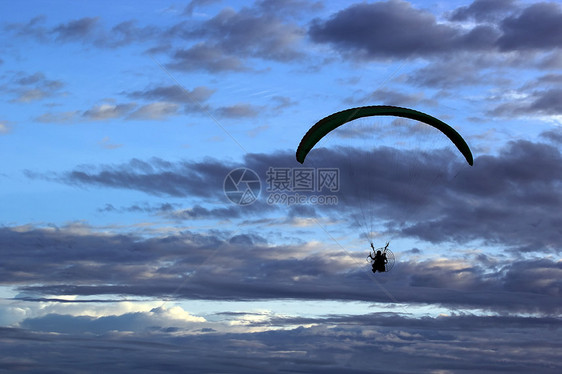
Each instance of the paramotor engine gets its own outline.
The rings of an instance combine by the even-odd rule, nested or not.
[[[382,256],[384,259],[384,271],[387,272],[391,271],[394,266],[395,262],[395,257],[393,252],[388,248],[389,244],[388,242],[385,247],[375,249],[373,246],[373,253],[376,255],[377,251],[381,251]],[[374,258],[371,254],[365,259],[373,266],[375,262]]]

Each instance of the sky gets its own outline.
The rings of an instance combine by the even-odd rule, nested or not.
[[[0,371],[261,373],[266,372],[331,373],[524,373],[559,373],[562,369],[562,259],[562,5],[558,2],[501,0],[449,1],[387,1],[375,2],[286,0],[219,1],[50,1],[0,2],[0,159]],[[410,107],[444,120],[464,137],[475,159],[472,167],[444,134],[422,123],[388,116],[358,119],[332,131],[311,151],[302,165],[295,160],[295,151],[308,128],[331,113],[368,104]],[[376,249],[388,242],[396,260],[390,272],[373,274],[366,259],[372,242]]]

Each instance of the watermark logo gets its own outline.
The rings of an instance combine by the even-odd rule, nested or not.
[[[224,181],[223,188],[225,194],[228,199],[235,204],[244,206],[245,205],[249,205],[255,202],[258,198],[261,191],[261,182],[257,173],[251,169],[245,168],[238,168],[229,172]]]
[[[301,168],[269,167],[266,173],[267,194],[266,203],[270,205],[303,205],[307,204],[318,205],[337,205],[338,197],[333,194],[325,194],[329,192],[334,193],[339,191],[340,185],[340,179],[339,168]],[[260,178],[256,172],[247,168],[240,168],[231,171],[224,180],[224,192],[230,201],[239,205],[249,205],[256,201],[261,191]]]

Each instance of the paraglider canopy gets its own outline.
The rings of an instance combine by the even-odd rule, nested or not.
[[[328,133],[338,127],[346,123],[362,117],[375,116],[396,116],[416,120],[434,127],[443,133],[454,143],[458,150],[462,153],[469,165],[473,166],[473,156],[466,142],[458,132],[450,126],[438,119],[427,114],[411,109],[394,106],[377,105],[352,108],[332,114],[322,119],[312,126],[302,139],[298,147],[296,154],[297,161],[302,164],[310,150]]]

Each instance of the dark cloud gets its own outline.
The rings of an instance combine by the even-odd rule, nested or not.
[[[543,2],[532,4],[523,10],[519,15],[506,18],[501,23],[502,34],[496,43],[502,51],[525,50],[548,50],[562,47],[562,9],[558,3],[552,2]]]
[[[30,37],[35,39],[39,41],[46,41],[48,38],[48,32],[47,28],[43,26],[46,19],[45,15],[41,15],[31,19],[26,23],[12,23],[8,24],[5,28],[8,32],[14,32],[16,36],[21,37]]]
[[[60,123],[77,121],[81,120],[96,121],[102,121],[120,118],[131,120],[159,120],[185,112],[198,112],[210,109],[205,103],[215,91],[203,86],[196,87],[192,90],[188,90],[176,85],[177,86],[158,86],[141,91],[125,92],[121,93],[131,98],[146,100],[151,103],[143,105],[139,105],[133,102],[118,104],[112,101],[97,105],[82,112],[77,111],[62,113],[45,113],[36,119],[41,122],[56,122]],[[25,77],[26,81],[37,79],[36,75]],[[52,81],[46,81],[52,83],[51,85],[56,86]],[[47,85],[43,82],[43,86]]]
[[[240,217],[241,213],[240,209],[234,206],[215,208],[210,209],[199,205],[195,205],[194,207],[186,209],[182,209],[171,212],[168,217],[181,220],[191,220],[214,219],[231,219]]]
[[[216,109],[216,113],[221,117],[230,118],[250,118],[255,117],[261,112],[262,108],[251,104],[239,103],[241,104],[236,104],[231,106],[223,107]]]
[[[131,19],[106,27],[98,17],[86,17],[69,21],[50,28],[44,27],[45,17],[37,17],[24,24],[9,24],[5,29],[20,37],[32,37],[44,41],[55,37],[58,42],[73,42],[78,41],[102,48],[115,48],[137,43],[156,43],[149,50],[156,51],[171,51],[178,37],[182,42],[182,47],[176,47],[167,66],[176,70],[219,72],[252,71],[251,60],[255,58],[286,63],[301,60],[311,53],[304,43],[307,32],[312,42],[330,44],[347,57],[356,60],[373,59],[431,57],[444,54],[448,55],[511,51],[552,51],[561,45],[559,28],[562,12],[557,3],[538,3],[523,7],[510,0],[476,1],[470,5],[459,8],[449,16],[452,21],[475,19],[478,23],[467,28],[455,23],[441,23],[428,11],[414,8],[409,2],[399,0],[371,3],[355,4],[334,14],[328,19],[315,19],[306,31],[297,21],[297,16],[312,12],[322,7],[321,3],[296,0],[286,0],[282,2],[261,1],[239,10],[225,8],[208,20],[193,22],[184,20],[166,29],[151,25],[140,25],[138,21]],[[210,5],[213,1],[194,1],[186,6],[186,14],[190,14],[195,7]],[[555,64],[555,55],[542,64]]]
[[[439,23],[431,12],[414,8],[410,3],[399,0],[391,0],[384,2],[356,4],[338,12],[326,20],[316,19],[309,28],[309,35],[314,43],[327,43],[349,58],[358,60],[370,59],[432,57],[436,55],[481,52],[527,51],[531,50],[549,52],[553,49],[562,46],[562,11],[558,3],[539,3],[520,8],[511,0],[476,1],[469,6],[459,8],[451,14],[451,20],[460,21],[471,18],[484,23],[476,24],[467,29],[454,24]]]
[[[508,144],[497,156],[477,156],[472,169],[462,165],[455,149],[453,154],[448,151],[420,152],[399,151],[385,147],[363,150],[333,147],[315,150],[308,156],[315,167],[331,167],[340,169],[341,184],[339,194],[340,204],[333,206],[315,206],[323,214],[342,214],[342,203],[350,214],[359,210],[366,205],[366,196],[358,186],[370,186],[368,199],[370,212],[380,222],[384,222],[389,232],[416,237],[435,243],[453,242],[466,243],[475,240],[519,251],[558,252],[562,246],[562,235],[559,211],[562,205],[562,197],[560,193],[562,156],[559,149],[551,144],[519,141]],[[248,165],[257,170],[267,170],[267,165],[275,165],[276,158],[253,155],[247,158]]]
[[[468,6],[464,6],[457,9],[451,14],[450,19],[453,21],[465,21],[469,19],[473,19],[477,21],[493,21],[498,19],[499,17],[504,16],[517,9],[514,0],[476,0]]]
[[[184,10],[184,14],[188,15],[192,15],[194,10],[197,8],[219,3],[222,1],[220,0],[191,0]]]
[[[550,130],[545,132],[541,134],[541,138],[542,137],[558,145],[562,145],[562,131],[561,131],[557,129],[553,129],[555,130]]]
[[[149,312],[126,313],[118,316],[91,317],[87,316],[74,316],[55,314],[49,314],[42,317],[29,319],[25,320],[21,323],[21,327],[36,331],[54,332],[66,334],[74,334],[81,333],[101,335],[116,331],[147,332],[160,329],[170,331],[171,326],[154,326],[155,323],[177,323],[181,324],[184,330],[188,329],[190,324],[196,324],[205,320],[201,318],[186,316],[188,321],[178,321],[170,320],[168,310],[161,307],[153,309]],[[160,321],[157,317],[161,317]]]
[[[60,124],[69,123],[74,123],[80,119],[81,112],[75,111],[66,111],[68,112],[54,113],[45,113],[35,118],[35,120],[41,123],[56,123]]]
[[[523,94],[524,98],[513,99],[499,104],[494,108],[489,111],[489,115],[511,117],[525,115],[558,115],[562,114],[562,89],[558,88],[551,88],[553,89],[542,90],[538,90]]]
[[[423,103],[426,104],[432,104],[431,100],[424,98],[423,94],[405,93],[389,89],[379,88],[372,92],[357,98],[348,98],[346,101],[355,105],[368,102],[375,102],[386,105],[405,106],[415,106]]]
[[[0,89],[8,93],[14,97],[11,101],[28,103],[33,101],[42,100],[47,98],[54,97],[61,94],[61,90],[65,85],[64,81],[48,79],[43,72],[37,72],[30,74],[23,72],[16,72],[10,82],[0,87]]]
[[[197,103],[202,103],[206,101],[211,97],[215,90],[202,86],[196,87],[191,90],[185,89],[177,85],[171,86],[160,86],[140,91],[136,91],[124,94],[135,99],[141,99],[163,101],[178,103],[190,104],[194,102]]]
[[[194,196],[201,197],[209,197],[224,196],[222,189],[224,178],[235,166],[215,161],[208,161],[201,163],[184,162],[180,163],[171,163],[158,158],[147,161],[133,159],[129,163],[113,166],[102,166],[98,168],[88,166],[60,175],[61,180],[67,183],[86,186],[91,185],[139,190],[155,195],[164,195],[180,197]],[[217,188],[208,188],[213,185]]]
[[[133,43],[156,39],[159,35],[161,31],[157,28],[153,26],[145,26],[141,27],[137,26],[138,22],[133,20],[122,22],[111,28],[108,33],[98,36],[95,42],[97,46],[102,47],[115,48],[132,44]]]
[[[103,208],[98,209],[99,212],[138,212],[149,213],[164,214],[173,213],[174,209],[178,207],[178,204],[164,203],[157,205],[152,205],[147,203],[141,204],[136,204],[128,206],[122,207],[117,208],[112,204],[107,203]]]
[[[417,70],[408,76],[408,81],[416,85],[427,87],[451,89],[456,89],[461,86],[467,86],[488,83],[493,79],[497,79],[497,77],[484,76],[479,64],[475,64],[474,60],[470,58],[452,58],[454,59],[441,60],[437,61]]]
[[[177,50],[172,57],[172,61],[167,66],[173,69],[188,71],[197,70],[202,70],[210,72],[241,71],[251,70],[243,59],[255,58],[285,62],[293,61],[302,57],[304,53],[300,51],[299,44],[305,34],[297,24],[287,22],[280,17],[278,12],[272,12],[266,1],[256,8],[242,8],[239,12],[227,7],[210,19],[198,25],[185,22],[180,23],[168,29],[168,34],[195,42],[190,47]]]
[[[143,278],[142,272],[148,270],[151,266],[162,259],[185,255],[186,245],[198,247],[199,254],[191,252],[188,262],[195,261],[196,266],[202,264],[222,242],[218,237],[194,235],[186,232],[172,237],[165,237],[143,240],[132,235],[104,235],[93,232],[83,235],[71,233],[72,228],[39,229],[20,232],[4,228],[0,229],[0,241],[3,245],[2,253],[3,257],[1,283],[10,283],[33,282],[39,280],[45,284],[62,284],[75,281],[79,284],[91,284],[94,288],[113,281],[127,289],[127,279],[134,280]],[[11,246],[4,245],[11,242],[15,245]],[[185,257],[182,262],[187,265]]]
[[[53,31],[56,35],[57,40],[62,41],[81,41],[93,37],[96,32],[98,26],[99,18],[97,17],[86,17],[71,21],[65,24],[62,24],[54,28]]]
[[[532,89],[543,88],[547,87],[550,88],[554,88],[559,87],[562,83],[562,74],[550,73],[552,74],[546,74],[539,77],[527,83],[524,87],[526,89]]]
[[[159,216],[176,221],[219,220],[232,220],[248,216],[254,216],[260,214],[264,214],[276,210],[276,208],[258,201],[241,209],[238,205],[232,204],[224,206],[228,201],[221,203],[210,204],[209,207],[198,204],[193,205],[192,207],[186,208],[177,203],[163,203],[155,205],[144,203],[139,203],[127,206],[117,207],[107,202],[104,207],[98,209],[97,212],[112,213],[145,213]]]
[[[550,115],[557,115],[562,114],[562,89],[552,89],[544,92],[540,92],[536,94],[536,98],[531,104],[529,108],[531,112]]]
[[[175,70],[188,71],[202,70],[210,72],[239,71],[245,71],[249,69],[241,59],[234,55],[227,55],[219,48],[202,43],[199,43],[189,48],[178,50],[174,53],[172,61],[165,66]]]
[[[335,14],[328,20],[315,20],[310,27],[309,34],[312,40],[317,43],[329,43],[352,58],[359,59],[385,58],[389,57],[406,58],[444,53],[466,49],[485,49],[490,47],[494,40],[495,31],[489,28],[484,29],[476,28],[468,32],[464,32],[451,26],[438,23],[433,14],[413,8],[409,3],[397,0],[384,2],[355,4]]]
[[[317,248],[319,252],[293,245],[271,245],[265,237],[250,233],[227,233],[213,232],[198,234],[187,231],[155,237],[143,238],[129,234],[98,234],[94,232],[76,234],[72,227],[64,228],[18,230],[3,227],[0,231],[0,249],[2,258],[0,283],[19,285],[22,300],[40,300],[46,297],[56,299],[58,295],[75,295],[99,298],[117,294],[138,297],[189,299],[224,300],[271,300],[287,298],[299,300],[325,300],[387,302],[393,301],[411,305],[432,305],[460,309],[479,309],[493,312],[555,314],[560,313],[560,263],[547,259],[510,262],[482,256],[460,260],[453,251],[450,260],[399,261],[391,273],[373,277],[362,253]],[[386,292],[374,293],[370,291],[375,284],[382,285]]]
[[[293,16],[309,12],[311,13],[316,12],[324,8],[324,4],[319,1],[314,2],[306,0],[261,0],[256,2],[256,7],[266,14],[284,14],[293,15]]]
[[[202,327],[199,334],[182,334],[185,329],[165,326],[162,322],[152,320],[153,329],[145,332],[120,330],[99,334],[96,329],[103,321],[109,325],[111,317],[98,322],[81,317],[55,316],[31,319],[25,323],[48,330],[48,323],[66,322],[69,327],[82,328],[91,332],[81,334],[77,332],[55,333],[35,331],[19,328],[1,328],[0,347],[3,353],[0,368],[10,371],[18,370],[71,372],[80,371],[85,367],[108,373],[143,370],[149,372],[179,372],[188,370],[200,373],[264,373],[274,368],[278,371],[312,373],[372,373],[374,365],[387,373],[455,371],[463,370],[491,373],[539,373],[552,374],[560,372],[559,352],[562,343],[559,336],[560,320],[555,318],[459,315],[415,318],[398,316],[390,313],[375,313],[361,316],[335,316],[323,319],[289,318],[269,320],[275,326],[283,326],[283,329],[250,333],[222,332]],[[145,315],[125,315],[114,319],[146,320]],[[61,323],[52,325],[55,331],[64,327]],[[129,323],[128,328],[135,328],[135,323]]]
[[[550,53],[546,55],[543,59],[538,62],[538,67],[541,69],[552,70],[556,69],[560,69],[562,66],[562,51],[559,49],[555,49]]]
[[[517,141],[507,145],[496,155],[477,156],[472,168],[465,165],[456,149],[436,149],[432,151],[400,150],[388,147],[377,147],[374,141],[372,149],[358,149],[341,147],[320,148],[313,150],[309,157],[315,168],[334,168],[339,170],[340,185],[337,192],[323,191],[339,198],[339,204],[314,205],[315,213],[356,223],[357,213],[365,209],[366,191],[357,186],[369,186],[369,213],[389,233],[414,237],[434,243],[479,241],[517,251],[558,252],[562,246],[562,223],[559,213],[562,206],[562,198],[560,194],[562,155],[554,144]],[[279,152],[272,154],[248,154],[242,164],[233,164],[209,159],[202,162],[182,162],[172,163],[159,159],[145,161],[134,159],[125,164],[98,166],[87,165],[65,173],[47,175],[28,173],[30,178],[41,178],[86,187],[91,186],[117,188],[142,191],[155,196],[188,197],[201,200],[201,208],[177,214],[186,218],[197,214],[209,216],[221,213],[233,213],[232,217],[239,217],[232,211],[205,205],[204,201],[210,199],[228,202],[223,192],[225,178],[230,171],[243,166],[254,170],[260,178],[265,194],[259,198],[257,207],[263,208],[273,185],[268,182],[270,168],[290,169],[297,166],[292,152]],[[416,138],[416,133],[400,122],[377,131],[379,142],[387,136],[401,136],[404,140]],[[360,131],[363,137],[370,135],[368,128]],[[313,192],[303,191],[302,195],[311,196]]]
[[[85,17],[73,20],[51,27],[45,26],[46,20],[46,16],[38,16],[25,23],[13,23],[6,26],[6,31],[13,32],[16,37],[30,37],[42,42],[55,41],[63,43],[70,42],[78,42],[91,45],[100,48],[116,48],[121,47],[135,43],[144,43],[148,41],[154,41],[158,39],[162,32],[159,28],[150,25],[144,26],[139,26],[137,20],[129,20],[121,22],[111,27],[106,27],[99,17]]]
[[[448,191],[443,191],[442,196],[447,202],[443,207],[443,213],[449,211],[441,218],[418,223],[406,229],[405,233],[421,237],[434,242],[440,242],[443,237],[454,238],[462,242],[470,240],[486,240],[492,243],[500,244],[524,251],[549,250],[556,252],[560,251],[562,240],[562,231],[557,228],[562,222],[558,213],[562,203],[562,196],[559,192],[562,159],[559,149],[551,145],[526,141],[519,141],[509,144],[497,157],[484,156],[475,161],[475,167],[468,172],[459,174]],[[457,199],[463,199],[467,204],[456,204]]]
[[[55,27],[51,32],[56,35],[56,40],[63,42],[77,41],[93,45],[102,48],[115,48],[124,46],[139,42],[144,42],[154,40],[160,35],[161,31],[157,28],[153,26],[138,26],[138,22],[134,20],[123,21],[107,30],[98,17],[84,17]]]
[[[267,242],[268,243],[266,239],[258,235],[254,234],[243,234],[239,235],[234,235],[234,236],[230,238],[229,243],[235,245],[244,246],[263,245],[267,245]]]
[[[562,272],[562,262],[555,263],[548,260],[540,260],[533,263],[526,261],[516,262],[510,267],[505,276],[504,284],[504,288],[509,291],[526,292],[533,294],[541,294],[550,295],[554,298],[560,300],[562,296],[562,279],[559,277]]]
[[[44,80],[45,78],[44,74],[37,72],[37,73],[25,76],[22,77],[17,79],[16,82],[21,85],[28,85],[37,83]]]
[[[171,116],[179,114],[179,107],[176,103],[160,102],[156,102],[139,107],[128,115],[127,119],[140,120],[160,120],[165,119]]]
[[[318,217],[315,207],[308,205],[294,205],[289,208],[288,215],[289,218],[300,217],[306,217],[304,218],[313,217]]]
[[[201,37],[216,41],[222,50],[230,54],[282,61],[288,61],[299,57],[300,53],[295,48],[298,41],[302,38],[303,32],[296,25],[283,22],[281,19],[267,13],[259,13],[249,8],[244,8],[238,12],[231,9],[225,9],[211,19],[205,22],[197,29],[189,33],[195,37]]]
[[[281,110],[291,106],[295,106],[299,103],[293,99],[294,98],[284,96],[280,96],[276,95],[278,96],[274,96],[271,98],[274,105],[273,110]]]
[[[508,117],[529,116],[554,116],[562,113],[562,107],[560,103],[562,99],[562,91],[559,86],[562,82],[562,76],[554,73],[549,73],[526,82],[516,89],[507,91],[504,96],[502,95],[491,97],[488,99],[496,105],[488,111],[488,115]]]

